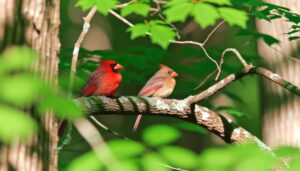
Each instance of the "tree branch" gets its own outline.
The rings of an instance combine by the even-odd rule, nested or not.
[[[121,115],[128,114],[135,115],[139,114],[150,115],[161,115],[178,118],[183,120],[197,124],[205,128],[211,132],[214,133],[228,143],[241,144],[248,142],[253,142],[260,146],[263,149],[273,154],[272,150],[266,145],[256,137],[241,127],[236,127],[232,124],[225,118],[213,111],[201,106],[197,105],[189,106],[187,100],[166,99],[145,97],[123,96],[115,99],[109,98],[102,96],[93,96],[91,97],[82,97],[75,100],[87,115],[105,115],[116,114]]]
[[[86,17],[83,18],[84,22],[83,28],[81,33],[75,44],[73,51],[73,53],[71,67],[70,77],[68,91],[68,96],[71,97],[72,93],[73,86],[74,82],[74,79],[76,74],[76,70],[78,59],[79,51],[82,43],[85,37],[88,32],[90,27],[90,23],[97,10],[96,6],[94,6],[89,12]]]
[[[106,144],[102,136],[98,130],[86,119],[80,119],[75,122],[74,123],[74,124],[78,131],[91,147],[96,154],[100,161],[103,161],[103,164],[108,168],[112,170],[117,163],[118,165],[118,161],[113,154],[110,149]]]
[[[140,114],[149,115],[160,115],[177,118],[200,125],[201,126],[214,133],[220,137],[225,141],[229,143],[235,143],[239,144],[251,140],[256,141],[254,136],[244,129],[240,127],[233,127],[232,124],[223,117],[219,115],[215,112],[204,107],[198,105],[194,105],[190,106],[187,100],[166,99],[156,98],[143,97],[127,96],[123,96],[115,99],[109,98],[102,96],[94,96],[90,97],[81,97],[75,100],[87,115],[105,115],[114,114],[123,115],[127,114],[134,115]]]
[[[283,79],[281,76],[266,69],[261,67],[255,67],[251,65],[248,65],[248,66],[244,68],[244,70],[238,73],[232,74],[231,74],[218,82],[204,91],[196,95],[190,96],[186,98],[189,104],[192,104],[209,97],[213,95],[219,91],[235,81],[240,79],[247,75],[252,74],[256,74],[262,76],[279,85],[293,93],[298,96],[300,96],[300,88],[295,85]]]

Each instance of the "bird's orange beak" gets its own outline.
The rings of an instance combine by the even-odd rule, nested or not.
[[[119,64],[116,64],[114,67],[115,72],[116,71],[124,68],[123,67],[123,66]]]
[[[180,76],[175,72],[172,72],[171,75],[173,78]]]

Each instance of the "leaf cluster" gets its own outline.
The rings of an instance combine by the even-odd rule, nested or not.
[[[67,100],[64,96],[56,91],[42,80],[39,74],[35,73],[30,69],[37,61],[37,55],[30,49],[26,47],[15,47],[7,50],[1,55],[0,60],[1,65],[0,72],[0,128],[0,142],[9,143],[16,139],[25,140],[32,134],[37,132],[42,127],[41,122],[34,118],[43,117],[46,112],[54,111],[58,117],[75,118],[83,115],[78,108],[71,100]]]

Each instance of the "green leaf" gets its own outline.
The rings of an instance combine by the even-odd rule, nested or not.
[[[231,26],[232,26],[236,25],[246,30],[247,24],[248,17],[246,12],[239,10],[231,8],[223,7],[219,8],[218,7],[221,17]]]
[[[274,153],[277,155],[275,156],[281,157],[285,157],[299,155],[300,153],[300,149],[295,147],[279,147],[281,148],[276,148],[274,151]]]
[[[194,132],[203,134],[207,134],[208,132],[207,130],[200,126],[192,123],[186,122],[179,122],[173,125],[184,130]]]
[[[290,42],[291,41],[296,40],[300,38],[300,36],[292,36],[288,38]]]
[[[160,25],[164,25],[167,23],[165,21],[159,20],[152,20],[150,23],[150,25],[156,25],[154,24]]]
[[[9,102],[13,104],[19,105],[21,106],[28,105],[33,102],[34,98],[35,100],[40,93],[42,84],[42,82],[41,81],[35,78],[31,75],[27,75],[23,74],[24,75],[18,75],[9,77],[5,77],[5,81],[3,81],[0,85],[0,99],[5,100],[3,101]]]
[[[135,26],[129,28],[129,29],[126,30],[131,32],[131,39],[134,39],[138,37],[146,36],[148,31],[149,31],[149,25],[143,24],[138,24],[134,25]]]
[[[137,2],[133,3],[131,3],[131,4],[121,9],[121,15],[125,17],[126,16],[130,15],[131,14],[136,14],[146,17],[148,14],[151,7],[150,8],[149,4]]]
[[[206,0],[203,2],[208,2],[220,5],[231,5],[231,0]]]
[[[158,155],[154,153],[148,153],[150,154],[146,154],[142,159],[143,170],[146,171],[170,171],[172,170],[168,168],[163,166],[164,160]]]
[[[121,158],[125,158],[132,157],[142,154],[145,150],[145,148],[139,143],[133,141],[127,140],[113,140],[108,142],[108,145],[114,154],[115,155]]]
[[[9,107],[1,105],[0,106],[0,141],[5,142],[3,143],[8,143],[14,140],[15,139],[25,140],[28,136],[36,131],[37,131],[37,125],[35,121],[27,115],[30,115],[19,110]]]
[[[256,155],[249,155],[246,159],[246,156],[244,160],[240,160],[240,161],[236,163],[236,166],[237,170],[250,171],[256,170],[263,171],[268,171],[272,170],[273,167],[274,169],[275,160],[276,159],[269,154],[260,152],[256,152]]]
[[[104,167],[103,164],[97,156],[95,152],[91,151],[87,153],[82,155],[79,157],[73,160],[67,168],[67,171],[98,171],[102,169]]]
[[[217,10],[214,6],[207,4],[203,3],[199,3],[197,4],[196,4],[193,10],[192,14],[194,17],[197,23],[204,29],[207,27],[215,24],[218,18],[219,20],[220,16]]]
[[[80,7],[85,11],[91,8],[96,4],[96,0],[78,0],[78,1],[75,6],[79,6]]]
[[[159,151],[159,152],[172,166],[179,167],[185,169],[190,169],[194,168],[197,164],[197,155],[193,152],[189,150],[180,147],[174,146],[165,146],[167,147],[162,147]]]
[[[27,69],[34,63],[37,58],[37,56],[35,52],[31,49],[27,47],[18,47],[16,48],[11,48],[5,51],[1,59],[1,65],[0,70],[5,70],[5,72],[8,72],[16,70]]]
[[[270,21],[269,14],[264,12],[265,11],[260,11],[254,10],[253,9],[252,14],[259,19],[263,19],[267,21]]]
[[[291,161],[289,165],[288,171],[299,171],[300,165],[300,157],[297,157],[297,158]]]
[[[172,127],[165,125],[156,125],[154,126],[148,127],[143,133],[143,140],[148,144],[152,146],[159,146],[172,143],[173,142],[177,140],[181,135],[181,133],[176,129]]]
[[[263,34],[252,30],[241,30],[238,34],[238,35],[247,36],[253,36],[258,39],[260,39],[260,38],[264,40],[264,42],[268,44],[270,46],[274,44],[279,44],[280,42],[280,41],[272,36],[267,34]]]
[[[247,144],[247,143],[240,146],[229,146],[225,148],[214,148],[205,150],[201,155],[199,159],[200,163],[199,163],[201,168],[205,168],[202,170],[228,170],[228,168],[235,168],[235,170],[250,171],[256,170],[265,171],[269,171],[273,167],[276,160],[271,154],[267,152],[260,149],[257,144]]]
[[[221,106],[219,107],[215,110],[220,111],[224,111],[230,114],[231,115],[239,117],[245,116],[246,114],[237,110],[237,109],[231,106]]]
[[[236,102],[238,102],[244,105],[245,105],[245,101],[237,94],[233,92],[227,91],[222,92],[225,94],[223,95],[225,95],[232,100]],[[250,60],[254,60],[252,59],[248,56],[243,54],[243,56],[244,58]]]
[[[274,44],[279,44],[280,42],[280,41],[272,36],[265,34],[257,34],[257,36],[263,39],[265,43],[266,43],[270,46],[272,46]]]
[[[171,40],[175,40],[174,39],[176,36],[175,32],[170,28],[166,26],[162,25],[155,24],[151,24],[150,30],[151,34],[151,41],[156,44],[160,45],[162,48],[166,49],[170,43]]]
[[[224,168],[229,168],[232,164],[236,162],[238,157],[233,149],[234,148],[210,148],[208,149],[207,149],[201,154],[200,158],[199,162],[200,161],[201,168],[213,168],[216,170],[221,170]],[[215,157],[218,156],[217,158]],[[217,168],[219,169],[216,169]]]
[[[183,3],[177,4],[165,10],[164,11],[163,13],[165,14],[168,22],[172,22],[179,21],[184,22],[187,17],[192,10],[193,9],[193,5],[194,4],[186,2],[188,3]]]
[[[179,5],[184,3],[188,3],[192,0],[172,0],[168,1],[168,3],[164,6],[169,7]]]
[[[76,105],[74,101],[59,96],[55,94],[47,93],[47,96],[41,103],[38,107],[40,112],[43,113],[49,110],[53,110],[55,113],[57,117],[66,119],[71,120],[73,120],[83,116],[83,113],[81,109]]]
[[[134,160],[126,160],[124,161],[119,161],[113,166],[111,167],[113,168],[108,171],[139,171],[139,166],[138,168],[137,164],[134,163]]]
[[[103,14],[106,15],[108,14],[109,10],[113,9],[117,3],[117,1],[115,0],[96,0],[96,6],[98,11]]]

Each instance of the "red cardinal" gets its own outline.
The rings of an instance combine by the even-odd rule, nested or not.
[[[93,72],[82,92],[83,97],[84,96],[113,96],[118,89],[119,85],[120,85],[122,78],[121,74],[117,72],[124,67],[121,66],[121,65],[116,62],[112,60],[102,60],[96,71]]]
[[[167,97],[173,92],[176,82],[175,77],[179,76],[178,75],[175,71],[168,67],[162,64],[160,64],[160,70],[155,73],[148,81],[140,91],[139,94],[139,96],[144,96],[159,97],[163,98]],[[138,116],[135,122],[133,130],[134,132],[136,131],[142,115],[138,115]]]
[[[107,97],[113,96],[116,91],[117,91],[122,79],[122,77],[120,73],[117,72],[124,67],[121,66],[121,65],[116,62],[112,60],[102,60],[96,71],[94,71],[89,79],[82,92],[82,96],[109,96]],[[65,127],[68,123],[64,120],[62,120],[59,124],[58,129],[58,133],[61,138],[64,133]]]

